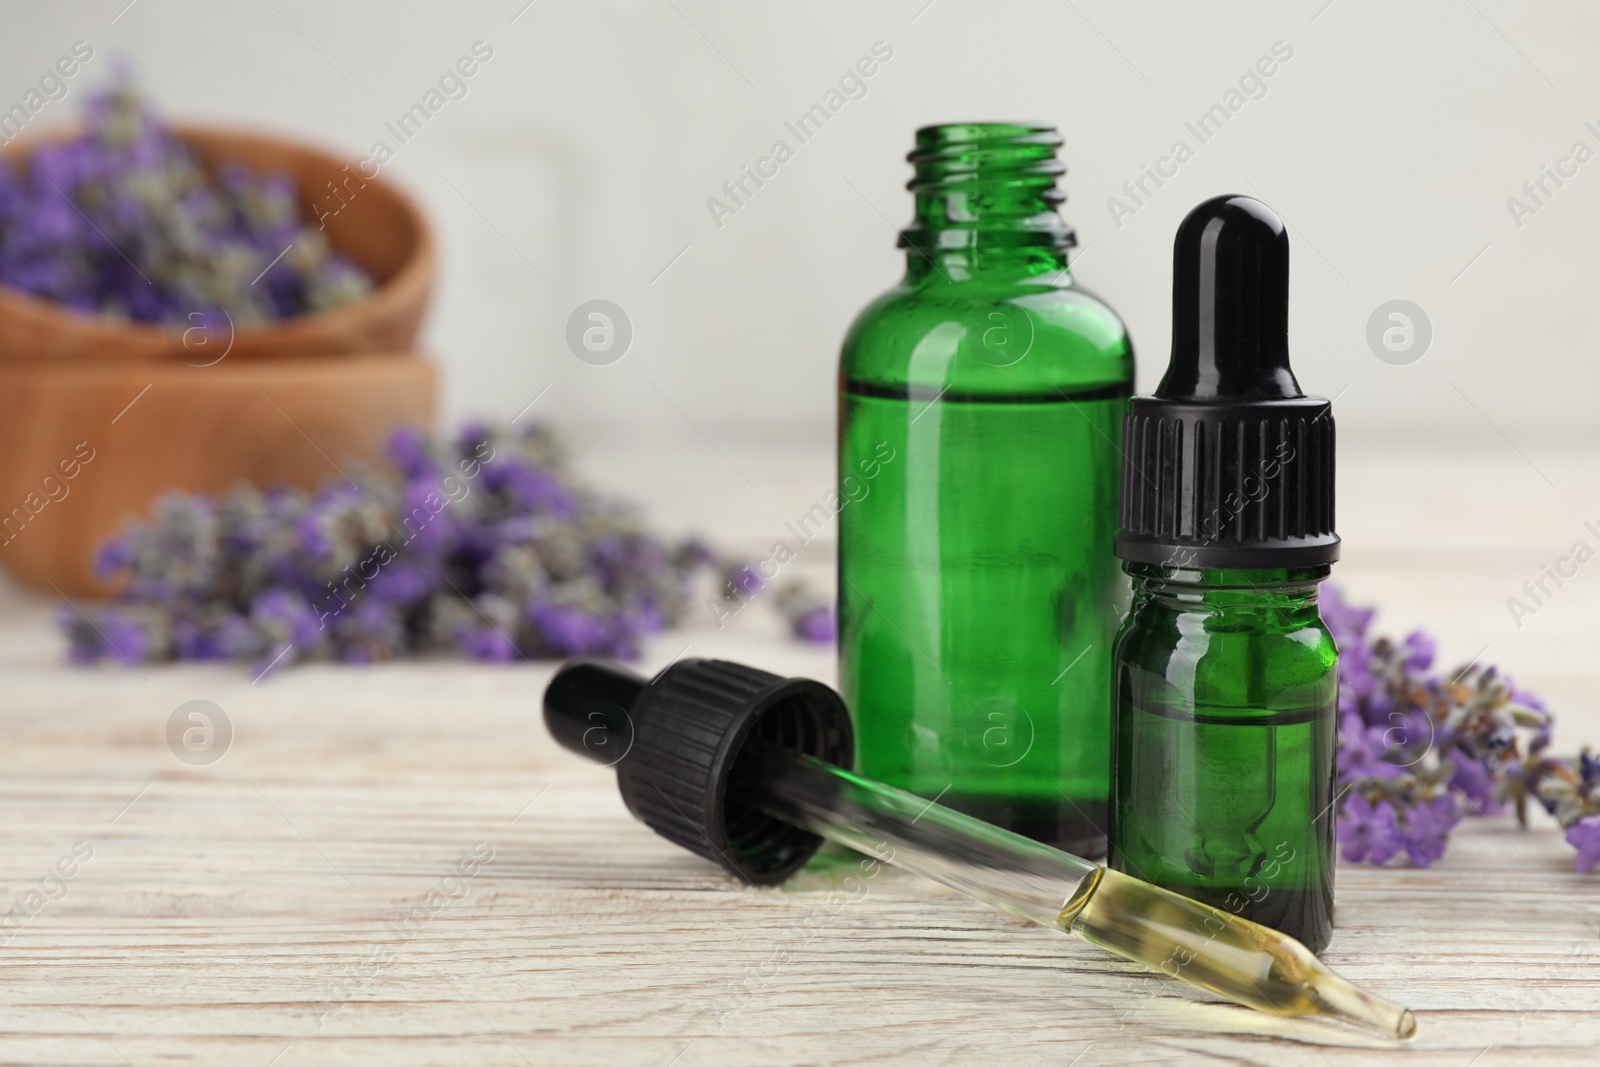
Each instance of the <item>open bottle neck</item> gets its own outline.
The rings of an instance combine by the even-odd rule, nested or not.
[[[907,250],[907,279],[913,282],[958,282],[978,276],[1021,279],[1051,275],[1067,280],[1067,250],[1076,244],[1075,234],[1056,211],[1064,198],[1055,185],[1065,168],[1055,157],[1063,138],[1049,126],[1012,123],[984,123],[927,126],[917,132],[916,148],[907,157],[916,170],[908,186],[915,198],[914,218],[898,242]]]

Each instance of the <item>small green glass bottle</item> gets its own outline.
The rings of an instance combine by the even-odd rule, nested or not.
[[[1328,401],[1303,395],[1290,369],[1287,350],[1288,240],[1281,220],[1259,201],[1225,196],[1201,204],[1181,223],[1175,243],[1172,363],[1153,397],[1134,397],[1125,428],[1122,528],[1115,547],[1134,583],[1133,603],[1116,646],[1117,696],[1111,846],[1112,867],[1283,932],[1320,952],[1331,937],[1334,869],[1333,812],[1337,669],[1335,646],[1317,611],[1317,591],[1340,547],[1333,526],[1334,426]]]
[[[968,123],[921,128],[913,151],[915,215],[900,242],[908,250],[906,277],[859,314],[844,343],[841,361],[839,586],[841,687],[855,718],[860,773],[1081,855],[1102,854],[1110,779],[1111,644],[1128,588],[1113,556],[1122,415],[1132,387],[1133,353],[1116,313],[1072,281],[1066,256],[1075,236],[1056,211],[1059,135],[1048,126]]]

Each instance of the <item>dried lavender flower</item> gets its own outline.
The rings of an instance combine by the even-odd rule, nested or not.
[[[518,432],[471,424],[446,442],[403,428],[389,440],[387,470],[348,469],[353,480],[332,482],[314,493],[240,485],[215,497],[175,493],[158,500],[148,521],[135,523],[98,550],[96,572],[124,583],[118,602],[81,615],[73,608],[61,614],[73,661],[248,660],[257,674],[309,659],[366,663],[434,652],[455,653],[486,662],[583,655],[637,658],[643,639],[680,621],[692,606],[697,578],[710,570],[737,577],[740,603],[759,596],[767,585],[749,565],[724,563],[698,538],[675,541],[650,532],[634,507],[590,490],[575,479],[552,432],[534,425]],[[766,597],[800,638],[832,641],[833,608],[796,581]]]
[[[1514,685],[1495,668],[1473,663],[1448,674],[1434,673],[1435,640],[1418,630],[1400,642],[1369,635],[1375,610],[1349,605],[1334,586],[1324,586],[1320,601],[1322,615],[1338,645],[1340,672],[1338,766],[1340,793],[1337,833],[1345,859],[1382,865],[1402,851],[1414,866],[1425,867],[1443,856],[1451,832],[1465,815],[1494,815],[1510,806],[1523,826],[1527,824],[1529,800],[1543,807],[1566,831],[1566,840],[1578,850],[1573,867],[1584,872],[1600,866],[1600,764],[1587,747],[1576,759],[1547,755],[1554,720],[1538,698]]]

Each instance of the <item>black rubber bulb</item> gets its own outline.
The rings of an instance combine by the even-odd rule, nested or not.
[[[851,719],[840,695],[812,679],[782,677],[744,665],[718,660],[679,659],[649,681],[625,667],[601,661],[577,660],[565,664],[547,686],[542,703],[548,732],[564,748],[587,759],[615,768],[619,790],[628,810],[662,836],[727,868],[750,884],[774,884],[802,866],[822,841],[817,835],[767,815],[750,801],[746,788],[752,761],[740,761],[747,750],[758,756],[772,750],[813,757],[844,768],[854,760]]]
[[[575,660],[563,667],[547,687],[543,700],[544,720],[548,731],[556,741],[569,751],[593,762],[614,766],[627,755],[634,742],[633,706],[647,684],[646,679],[619,665],[593,660]]]
[[[1288,361],[1289,240],[1283,221],[1268,206],[1250,197],[1229,194],[1206,201],[1190,212],[1178,229],[1174,244],[1173,337],[1170,364],[1154,395],[1159,399],[1201,402],[1303,397]]]

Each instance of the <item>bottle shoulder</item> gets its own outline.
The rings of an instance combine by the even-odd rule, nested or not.
[[[1221,677],[1268,673],[1281,685],[1314,684],[1337,673],[1338,652],[1332,636],[1318,615],[1314,612],[1286,612],[1266,601],[1252,611],[1191,611],[1137,598],[1119,634],[1116,653],[1118,664],[1160,675],[1171,675],[1175,664],[1196,676],[1211,674]]]
[[[955,389],[972,394],[1105,391],[1110,395],[1132,388],[1134,355],[1126,327],[1113,309],[1097,296],[1063,276],[1057,280],[1038,277],[997,283],[981,278],[952,283],[895,286],[865,306],[848,330],[841,352],[841,377],[865,384]]]

